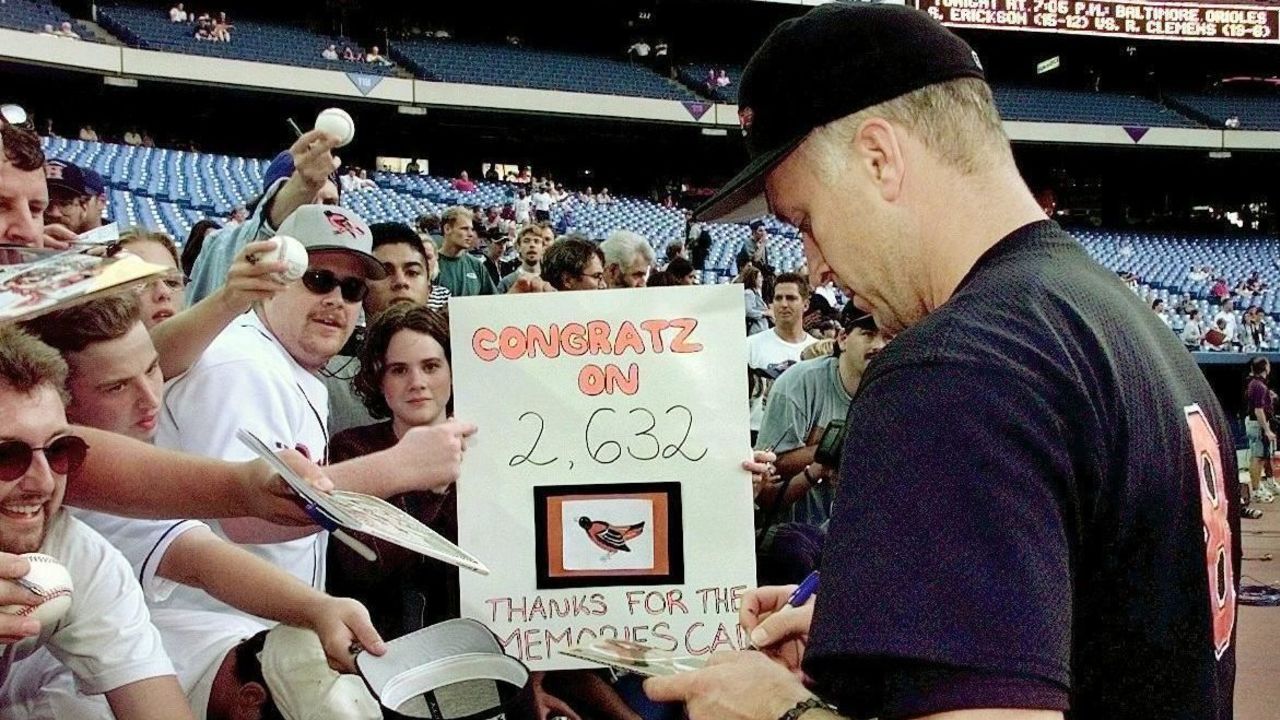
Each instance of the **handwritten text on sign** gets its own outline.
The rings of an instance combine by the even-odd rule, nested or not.
[[[461,298],[450,302],[456,415],[481,427],[467,453],[459,488],[459,542],[490,566],[490,576],[462,577],[462,612],[489,625],[510,653],[539,670],[587,666],[558,654],[557,649],[603,637],[635,640],[697,655],[746,645],[736,619],[741,596],[754,579],[750,481],[739,465],[748,455],[743,307],[740,288],[716,287],[595,291],[508,298]]]

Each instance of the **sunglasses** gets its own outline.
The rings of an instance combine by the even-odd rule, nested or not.
[[[44,447],[33,447],[21,441],[7,441],[0,444],[0,482],[10,482],[23,476],[31,466],[36,452],[42,452],[52,471],[59,475],[66,475],[78,469],[85,461],[89,447],[81,437],[71,435],[58,438]]]
[[[361,303],[368,293],[368,283],[363,279],[355,277],[340,278],[330,270],[321,270],[308,270],[302,277],[302,283],[311,292],[318,295],[327,295],[336,287],[340,287],[343,300],[349,303]]]
[[[158,284],[162,284],[172,293],[182,292],[188,284],[188,279],[180,272],[174,271],[147,283],[134,286],[134,292],[139,295],[143,295],[153,290]]]

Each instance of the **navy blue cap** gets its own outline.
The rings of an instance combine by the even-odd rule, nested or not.
[[[106,188],[103,178],[95,171],[61,160],[49,160],[45,166],[46,184],[51,189],[59,189],[77,196],[96,196],[105,194]]]

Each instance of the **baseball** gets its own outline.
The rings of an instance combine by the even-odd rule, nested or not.
[[[69,572],[56,558],[40,553],[26,553],[21,556],[29,561],[31,568],[29,572],[22,580],[23,585],[42,598],[42,603],[33,606],[21,605],[12,605],[0,607],[0,613],[32,617],[41,622],[41,636],[45,638],[71,608],[73,595],[73,585]]]
[[[283,282],[292,282],[300,279],[306,271],[309,264],[308,252],[301,242],[290,236],[278,235],[273,238],[277,245],[275,249],[266,253],[263,259],[269,262],[284,261],[287,266],[284,272],[278,275],[279,279]]]
[[[339,139],[337,147],[342,147],[347,145],[353,140],[355,131],[354,121],[347,112],[339,108],[329,108],[322,111],[316,118],[315,129],[323,131]]]

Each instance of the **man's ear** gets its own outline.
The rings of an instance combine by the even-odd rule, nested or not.
[[[901,139],[901,131],[883,118],[873,118],[866,119],[859,127],[853,143],[857,161],[885,201],[892,202],[897,200],[900,195],[905,174],[905,157]]]
[[[260,720],[264,706],[269,696],[267,689],[257,682],[250,682],[240,686],[236,693],[232,710],[233,714],[233,720]]]

